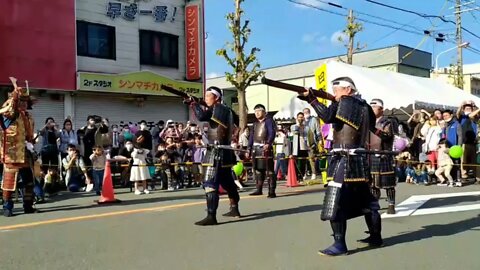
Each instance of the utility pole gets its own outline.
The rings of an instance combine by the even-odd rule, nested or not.
[[[456,32],[457,54],[457,63],[455,81],[455,86],[461,89],[463,89],[464,85],[463,78],[463,46],[461,46],[463,42],[462,39],[461,17],[462,12],[461,9],[461,0],[456,0],[455,10],[456,26]]]
[[[354,25],[354,21],[353,10],[350,9],[349,11],[347,27],[347,32],[349,40],[348,44],[347,59],[348,64],[352,65],[351,64],[353,63],[354,43],[354,37],[356,33],[356,32],[351,31],[351,26]]]
[[[344,36],[348,37],[348,41],[344,40],[345,39],[341,36],[338,37],[338,41],[344,44],[344,45],[347,49],[347,63],[352,65],[353,61],[353,54],[361,50],[367,46],[360,47],[360,45],[358,42],[356,48],[354,46],[354,41],[355,35],[363,30],[363,26],[362,24],[355,21],[355,18],[353,14],[353,10],[349,10],[349,14],[347,18],[347,23],[346,28],[342,31],[344,35]],[[345,62],[341,59],[338,59],[343,62]]]

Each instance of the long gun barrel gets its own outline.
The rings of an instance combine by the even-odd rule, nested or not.
[[[201,99],[196,98],[189,95],[184,92],[181,91],[169,86],[161,84],[161,89],[162,89],[172,94],[176,95],[185,99],[193,98],[196,102],[200,104],[200,105],[207,106],[205,102]]]
[[[264,76],[261,80],[262,83],[273,87],[279,88],[296,92],[300,94],[305,92],[307,90],[303,87],[299,86],[269,79],[265,77]],[[325,91],[323,91],[313,90],[312,92],[316,97],[332,101],[335,101],[335,96],[332,95]]]

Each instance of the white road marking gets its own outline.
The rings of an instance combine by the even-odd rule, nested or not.
[[[480,208],[480,204],[474,204],[470,205],[453,206],[443,207],[436,207],[432,208],[418,209],[418,210],[414,212],[412,216],[424,215],[435,214],[445,213],[452,212],[459,212],[475,210],[479,210]]]
[[[419,208],[430,199],[445,198],[457,197],[464,196],[471,196],[480,195],[480,191],[473,192],[468,192],[450,193],[438,194],[416,195],[410,197],[396,206],[396,214],[392,215],[386,214],[387,213],[382,214],[382,218],[390,218],[410,216],[423,215],[465,211],[476,210],[480,209],[480,204],[474,204],[455,206],[434,207],[430,208],[422,209],[417,209]]]

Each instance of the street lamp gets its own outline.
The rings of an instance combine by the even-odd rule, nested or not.
[[[465,42],[461,44],[454,47],[448,49],[439,53],[436,57],[435,64],[435,70],[438,70],[438,60],[439,56],[445,53],[458,48],[458,47],[462,47],[463,48],[468,47],[470,43],[469,42]]]

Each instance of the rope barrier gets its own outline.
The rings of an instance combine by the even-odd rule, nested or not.
[[[153,166],[157,167],[166,166],[183,166],[200,165],[205,167],[214,165],[210,163],[194,162],[173,162],[171,163],[160,163],[146,164],[138,165],[122,164],[118,167],[127,167],[132,166],[145,167],[149,167]],[[328,158],[328,156],[332,156],[332,154],[326,153],[327,154],[322,154],[309,157],[292,157],[294,158],[287,157],[283,158],[263,157],[255,157],[255,159],[270,159],[272,158],[277,161],[294,159],[292,160],[313,160],[315,161],[320,160],[324,160]],[[414,165],[423,164],[428,164],[424,161],[406,160],[399,158],[394,158],[393,160],[400,163],[405,163]],[[110,162],[123,163],[128,163],[131,161],[125,160],[118,160],[112,159],[114,160],[109,160]],[[480,167],[480,164],[471,164],[463,163],[463,166]],[[40,165],[42,166],[55,167],[59,167],[62,165],[51,164],[53,165]],[[94,166],[85,165],[84,168],[94,168]],[[250,163],[253,161],[243,161],[243,163]],[[460,166],[460,164],[455,164],[455,163],[451,166]]]

